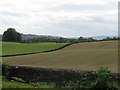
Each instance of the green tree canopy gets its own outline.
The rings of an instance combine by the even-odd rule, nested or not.
[[[8,28],[7,31],[5,31],[2,37],[2,40],[5,41],[13,42],[17,42],[21,41],[21,34],[18,32],[13,28]]]

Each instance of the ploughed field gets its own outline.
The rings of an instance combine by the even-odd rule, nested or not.
[[[97,70],[99,67],[104,66],[108,66],[112,71],[113,72],[118,72],[118,41],[102,41],[98,42],[87,42],[74,44],[57,51],[47,53],[43,53],[27,55],[11,57],[3,57],[3,62],[6,62],[12,65],[16,65],[31,66],[36,67],[53,68],[69,69],[84,70]],[[41,50],[40,48],[39,51]],[[47,46],[46,47],[47,49]]]
[[[51,43],[24,43],[26,44],[21,43],[9,42],[2,42],[1,46],[2,44],[2,48],[3,52],[2,50],[2,55],[9,55],[22,54],[29,53],[40,52],[54,49],[58,48],[67,44],[68,43],[58,43],[60,44],[54,43],[49,42]]]

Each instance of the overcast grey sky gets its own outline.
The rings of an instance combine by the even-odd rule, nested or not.
[[[54,35],[69,37],[88,36],[110,36],[117,35],[118,33],[118,25],[117,27],[118,21],[118,0],[0,0],[0,33],[3,33],[7,28],[12,27],[16,29],[19,32],[27,34],[49,35]]]

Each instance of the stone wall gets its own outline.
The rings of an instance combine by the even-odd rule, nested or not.
[[[94,71],[84,71],[82,72],[73,70],[59,69],[55,69],[43,68],[33,67],[35,68],[31,67],[16,66],[12,66],[12,69],[10,74],[12,77],[16,77],[21,78],[27,82],[27,83],[32,82],[53,82],[57,84],[58,85],[62,85],[63,83],[63,85],[68,82],[70,81],[74,81],[74,82],[78,80],[82,80],[85,77],[89,77],[90,80],[95,80],[96,76],[97,78],[97,73]],[[120,73],[110,73],[110,74],[113,78],[115,80],[120,82]]]

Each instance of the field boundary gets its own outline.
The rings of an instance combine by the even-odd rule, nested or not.
[[[73,44],[76,44],[74,43],[70,43],[68,44],[67,44],[58,48],[50,50],[39,52],[28,53],[20,54],[8,55],[1,55],[0,57],[7,57],[20,56],[33,54],[44,53],[56,51],[64,48]]]
[[[61,85],[67,82],[72,81],[76,81],[81,80],[87,76],[91,77],[92,80],[95,80],[98,74],[96,71],[83,71],[68,69],[58,69],[46,68],[36,67],[20,66],[12,66],[11,72],[10,75],[12,77],[16,77],[21,78],[27,82],[27,83],[34,82],[54,82],[59,85]],[[120,82],[120,73],[109,73],[110,76],[112,76],[112,78],[116,81]]]

